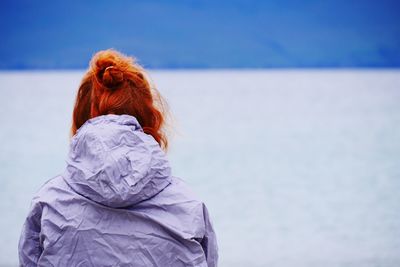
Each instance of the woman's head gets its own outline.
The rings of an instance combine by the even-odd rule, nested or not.
[[[108,50],[100,51],[94,55],[90,63],[90,66],[83,78],[77,93],[73,114],[71,131],[71,135],[75,135],[76,131],[89,119],[102,115],[111,114],[126,114],[134,116],[141,125],[145,133],[152,135],[162,148],[167,149],[168,145],[168,141],[163,128],[166,120],[167,105],[159,93],[150,83],[146,76],[144,69],[139,65],[135,61],[132,57],[128,57],[114,50],[110,49]]]

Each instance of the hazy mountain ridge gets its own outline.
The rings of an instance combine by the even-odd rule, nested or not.
[[[63,69],[86,68],[93,53],[101,49],[116,48],[128,54],[136,56],[144,66],[154,68],[238,68],[299,67],[400,67],[400,18],[397,14],[400,4],[395,1],[298,1],[285,0],[277,2],[262,1],[120,1],[111,3],[103,1],[71,1],[67,3],[52,1],[5,1],[1,10],[0,28],[5,40],[0,45],[0,69]]]

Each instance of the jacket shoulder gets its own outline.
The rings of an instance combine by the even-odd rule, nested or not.
[[[201,204],[203,203],[197,194],[190,186],[186,181],[178,177],[172,175],[171,180],[171,184],[165,188],[164,193],[163,191],[161,195],[169,198],[172,200],[183,201],[189,201],[195,204]]]
[[[70,194],[70,191],[68,186],[61,175],[56,175],[49,179],[41,185],[34,195],[33,200],[33,201],[38,202],[50,202],[55,199],[59,198],[62,193],[66,194]]]

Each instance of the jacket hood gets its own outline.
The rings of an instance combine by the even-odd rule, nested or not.
[[[130,115],[121,115],[107,114],[90,119],[83,124],[71,140],[69,153],[66,161],[67,166],[62,176],[75,192],[87,198],[106,206],[115,207],[126,207],[150,198],[158,193],[171,183],[171,170],[163,150],[152,136],[145,133],[135,117]]]

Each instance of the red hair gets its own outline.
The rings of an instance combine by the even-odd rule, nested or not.
[[[97,116],[109,114],[115,114],[119,115],[126,114],[134,116],[138,121],[142,127],[145,133],[152,135],[163,149],[167,151],[168,145],[167,136],[163,130],[166,119],[167,105],[165,101],[157,89],[151,86],[142,67],[135,62],[134,58],[126,56],[115,50],[109,49],[95,53],[91,61],[89,68],[82,80],[78,90],[74,107],[72,120],[71,135],[75,135],[77,130],[89,119]]]

